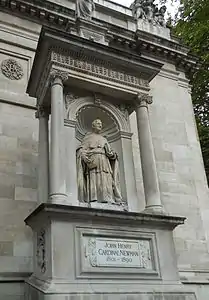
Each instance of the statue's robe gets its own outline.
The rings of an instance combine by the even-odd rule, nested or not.
[[[78,192],[79,200],[83,202],[93,202],[110,203],[114,204],[117,203],[121,203],[122,199],[120,191],[119,172],[117,155],[111,149],[106,139],[99,134],[93,133],[88,133],[84,138],[80,146],[77,150],[77,165],[78,187]],[[88,157],[88,160],[84,159]]]

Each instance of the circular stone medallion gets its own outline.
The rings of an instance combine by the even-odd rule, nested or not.
[[[1,64],[1,70],[3,74],[3,75],[12,80],[20,80],[23,76],[23,69],[22,67],[16,60],[12,59],[5,59]]]

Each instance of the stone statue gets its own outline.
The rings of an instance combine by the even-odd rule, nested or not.
[[[133,12],[133,14],[136,20],[141,19],[145,19],[145,13],[143,7],[143,1],[141,0],[136,0],[134,4],[131,7],[131,8]]]
[[[80,18],[87,19],[87,20],[92,18],[92,14],[95,9],[94,1],[92,0],[76,0],[76,14],[77,18]]]
[[[135,0],[130,7],[131,10],[132,8],[132,12],[135,19],[137,20],[141,19],[146,20],[150,23],[154,25],[159,25],[165,27],[166,27],[165,17],[166,7],[167,6],[162,6],[158,11],[158,7],[154,4],[154,0]]]
[[[146,18],[149,22],[153,23],[154,19],[154,15],[155,9],[154,0],[146,0],[144,4],[144,7]]]
[[[79,200],[82,202],[93,202],[115,204],[122,204],[122,199],[120,189],[119,174],[118,159],[117,155],[111,148],[106,139],[100,133],[102,129],[102,123],[100,119],[95,119],[92,124],[92,132],[86,134],[81,144],[77,150],[76,156],[77,158],[77,170],[78,192]]]
[[[162,26],[165,27],[166,27],[165,16],[166,11],[167,9],[165,5],[164,6],[163,5],[155,15],[156,21],[157,24]]]

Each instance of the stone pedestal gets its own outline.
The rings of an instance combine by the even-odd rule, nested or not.
[[[188,291],[180,284],[174,247],[172,231],[176,226],[184,223],[184,218],[159,215],[153,215],[96,209],[72,206],[68,206],[53,204],[41,204],[25,221],[32,229],[34,233],[34,272],[26,284],[26,299],[30,300],[47,299],[100,299],[131,299],[154,300],[195,300],[195,294]]]

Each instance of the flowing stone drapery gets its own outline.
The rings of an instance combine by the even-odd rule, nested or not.
[[[76,16],[79,18],[83,18],[87,20],[91,19],[93,12],[95,8],[94,1],[92,0],[76,0]]]
[[[68,204],[68,198],[66,194],[66,189],[65,166],[65,145],[64,140],[65,136],[64,131],[64,107],[63,86],[63,82],[68,79],[68,74],[64,72],[54,70],[50,72],[51,80],[51,148],[50,155],[51,153],[50,162],[50,202],[54,203],[63,204]]]
[[[48,123],[49,115],[48,111],[44,108],[43,107],[39,107],[36,113],[36,118],[40,119],[39,120],[39,148],[38,179],[38,202],[40,203],[47,202],[49,197],[49,144],[48,127]]]
[[[151,213],[163,213],[164,211],[161,201],[160,194],[159,185],[156,166],[155,159],[154,150],[153,146],[150,126],[148,108],[148,104],[152,104],[152,99],[149,95],[139,94],[137,98],[136,105],[136,111],[138,132],[140,149],[141,161],[143,178],[144,188],[145,193],[146,207],[144,212]]]

